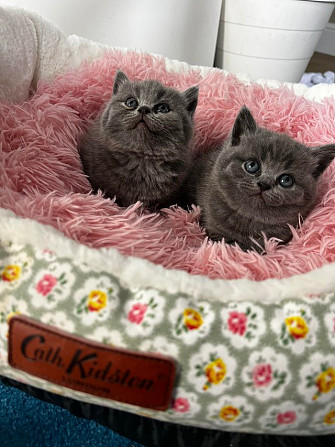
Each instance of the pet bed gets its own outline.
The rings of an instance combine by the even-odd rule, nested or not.
[[[144,210],[139,203],[123,210],[112,200],[91,193],[89,184],[82,171],[77,150],[77,139],[109,98],[116,70],[121,68],[132,80],[153,78],[179,89],[199,84],[199,102],[195,116],[194,147],[200,152],[220,142],[227,136],[239,108],[244,104],[250,108],[259,125],[283,132],[308,145],[314,146],[335,142],[335,86],[319,85],[309,89],[305,86],[263,81],[252,83],[242,76],[237,77],[218,69],[191,66],[154,55],[106,47],[72,36],[67,38],[51,25],[34,15],[20,10],[0,9],[9,29],[15,28],[27,45],[18,59],[31,61],[21,71],[2,66],[2,79],[10,79],[9,88],[3,88],[0,109],[0,219],[0,373],[8,382],[26,384],[27,388],[90,404],[96,408],[138,415],[147,423],[165,424],[181,429],[201,429],[235,433],[312,436],[335,434],[335,162],[328,168],[320,182],[318,204],[287,245],[278,247],[275,240],[267,241],[267,255],[242,251],[239,247],[209,242],[199,224],[200,210],[195,207],[188,212],[176,207],[155,214]],[[162,412],[123,402],[123,398],[110,400],[95,390],[93,394],[61,385],[23,371],[8,363],[8,325],[15,315],[22,315],[49,326],[103,345],[111,345],[140,353],[152,352],[169,356],[178,368],[169,407]],[[30,28],[31,44],[29,48],[25,27],[16,25],[21,19]],[[156,445],[166,445],[157,433]],[[24,75],[31,82],[19,83]],[[46,48],[53,48],[52,58]],[[19,98],[15,85],[21,88]],[[9,42],[3,59],[10,50]]]

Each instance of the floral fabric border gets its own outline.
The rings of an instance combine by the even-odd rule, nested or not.
[[[0,247],[0,374],[10,377],[53,392],[171,422],[237,432],[295,434],[307,435],[335,433],[335,293],[319,296],[303,296],[286,299],[274,304],[243,302],[220,303],[206,301],[206,295],[200,301],[184,294],[170,294],[153,288],[133,289],[125,287],[112,272],[93,269],[73,259],[60,257],[47,248],[40,250],[28,245],[17,245],[11,241],[2,241]],[[8,322],[15,314],[23,314],[75,334],[103,343],[140,351],[164,353],[176,359],[180,367],[180,374],[170,409],[165,412],[157,412],[103,399],[60,387],[11,368],[7,361]]]

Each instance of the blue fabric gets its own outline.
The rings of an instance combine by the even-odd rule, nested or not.
[[[335,73],[331,71],[328,71],[323,74],[321,73],[314,73],[312,72],[304,73],[299,83],[303,83],[309,87],[322,83],[330,84],[335,82]]]
[[[59,407],[39,400],[23,392],[0,383],[0,447],[7,447],[106,447],[145,447],[127,439],[107,428],[94,422],[76,417],[66,410]]]

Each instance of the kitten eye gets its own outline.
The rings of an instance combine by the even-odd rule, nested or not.
[[[124,104],[129,108],[131,109],[135,109],[138,105],[138,103],[136,99],[132,97],[131,97],[127,99]]]
[[[253,160],[249,160],[244,163],[243,166],[246,172],[250,174],[255,174],[259,171],[260,167],[259,163],[257,161]]]
[[[162,113],[168,113],[170,110],[170,108],[168,104],[164,103],[157,105],[156,110],[157,112]]]
[[[278,179],[278,184],[284,188],[288,188],[294,185],[294,181],[293,177],[287,174],[282,174]]]

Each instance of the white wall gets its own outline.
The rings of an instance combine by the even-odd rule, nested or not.
[[[76,34],[108,45],[139,49],[198,65],[213,66],[222,0],[0,0],[1,4],[7,4],[23,7],[36,12],[57,25],[67,34]]]

